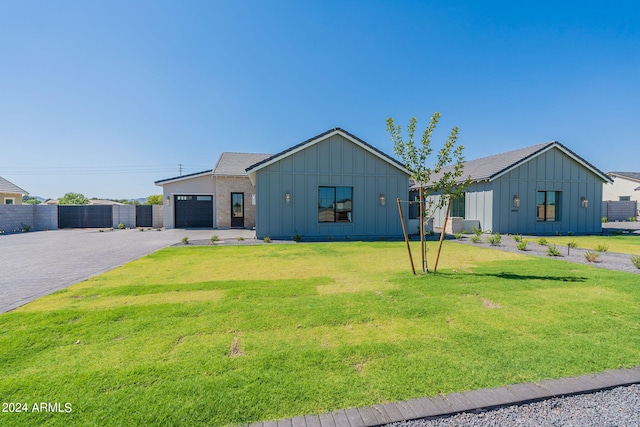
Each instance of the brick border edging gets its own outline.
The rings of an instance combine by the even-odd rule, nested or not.
[[[501,387],[481,389],[449,394],[445,396],[427,397],[392,403],[380,404],[369,407],[353,408],[316,415],[310,415],[275,421],[269,421],[253,423],[248,427],[373,427],[400,421],[440,417],[465,412],[494,409],[507,406],[530,403],[551,398],[590,393],[603,390],[640,383],[640,367],[629,369],[621,369],[574,377],[544,380],[539,382],[518,383]]]

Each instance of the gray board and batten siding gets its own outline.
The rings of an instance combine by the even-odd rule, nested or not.
[[[482,230],[503,233],[545,235],[570,232],[582,234],[601,233],[601,218],[602,184],[609,181],[605,174],[561,144],[556,141],[468,162],[469,168],[465,167],[465,174],[472,174],[472,182],[465,194],[465,219],[479,221]],[[559,196],[559,201],[554,205],[559,210],[552,220],[538,220],[539,209],[537,197],[539,192],[551,192]],[[444,214],[441,209],[434,213],[434,225],[438,227],[442,225]],[[517,197],[519,206],[513,202]],[[412,188],[412,196],[417,193]]]
[[[408,200],[409,174],[400,163],[344,130],[336,128],[304,142],[247,169],[250,179],[256,184],[256,238],[290,239],[297,234],[306,240],[402,238],[402,228],[395,199]],[[353,188],[348,221],[321,222],[319,214],[319,193],[321,189]]]

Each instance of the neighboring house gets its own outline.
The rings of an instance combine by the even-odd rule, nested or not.
[[[640,172],[608,172],[607,176],[611,177],[612,183],[606,183],[603,188],[603,200],[608,201],[633,201],[640,202]]]
[[[253,165],[247,169],[248,177],[256,187],[256,238],[290,239],[298,234],[306,239],[364,239],[397,238],[402,237],[402,227],[396,203],[396,197],[407,201],[409,185],[409,172],[401,163],[360,139],[340,128],[334,128]]]
[[[461,217],[477,224],[483,230],[502,233],[543,234],[568,233],[601,233],[601,220],[603,183],[612,182],[608,176],[559,142],[555,141],[466,162],[463,175],[471,177],[471,184],[464,197],[452,205],[452,216]],[[435,212],[434,224],[437,228],[442,226],[444,215],[441,209]],[[419,187],[413,186],[410,198],[415,199]],[[439,176],[432,176],[434,182]],[[438,196],[431,196],[434,201]]]
[[[23,196],[30,194],[28,192],[12,183],[4,178],[0,177],[0,204],[15,205],[21,205]]]
[[[270,156],[269,154],[238,153],[224,152],[220,157],[214,169],[177,177],[156,181],[155,184],[163,188],[164,211],[163,215],[165,228],[251,228],[255,226],[255,189],[247,177],[246,168]]]
[[[603,217],[607,217],[608,221],[625,221],[631,218],[640,216],[640,177],[640,173],[636,172],[608,172],[607,174],[613,182],[604,184],[603,189]]]

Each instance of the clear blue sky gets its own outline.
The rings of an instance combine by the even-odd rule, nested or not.
[[[439,148],[453,125],[458,125],[467,160],[552,140],[560,141],[602,170],[640,171],[640,4],[636,1],[597,2],[591,1],[311,1],[58,1],[0,0],[0,175],[36,195],[55,199],[70,191],[101,198],[134,198],[162,192],[153,181],[178,175],[178,164],[183,164],[183,174],[211,169],[222,151],[275,153],[331,128],[341,127],[388,153],[394,152],[384,122],[391,115],[400,125],[417,115],[422,130],[435,110],[443,115],[434,143]]]

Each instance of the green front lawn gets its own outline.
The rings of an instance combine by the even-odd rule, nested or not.
[[[3,402],[56,402],[71,404],[72,413],[0,413],[0,425],[233,425],[471,389],[640,365],[640,297],[638,276],[553,260],[446,242],[438,275],[411,276],[403,242],[358,243],[343,243],[169,248],[0,316],[0,394]]]

